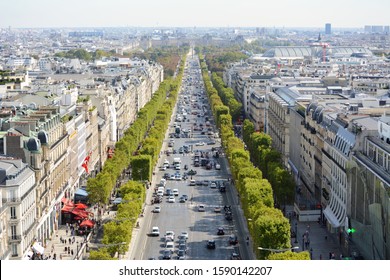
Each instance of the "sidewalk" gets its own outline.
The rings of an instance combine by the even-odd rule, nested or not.
[[[294,251],[299,252],[304,251],[309,251],[311,255],[311,260],[329,260],[332,253],[333,253],[336,260],[340,260],[340,257],[342,252],[335,235],[328,232],[325,226],[321,226],[318,222],[299,222],[293,217],[290,224],[293,231],[295,231],[295,223],[297,223],[297,238],[291,238],[291,246],[294,247],[298,246],[300,248]],[[294,207],[291,206],[286,208],[288,214],[288,212],[292,213]],[[304,243],[305,240],[310,240],[308,248]],[[303,237],[303,236],[307,232],[308,239]]]
[[[79,260],[84,259],[84,255],[89,255],[85,252],[86,250],[86,245],[88,244],[90,248],[94,246],[94,240],[96,233],[94,236],[91,232],[86,238],[83,236],[78,236],[75,231],[73,236],[72,236],[70,228],[65,225],[60,225],[57,231],[54,232],[51,239],[47,241],[46,248],[44,254],[44,258],[53,259],[55,253],[55,260],[75,260],[78,252],[79,252]],[[105,210],[102,215],[102,221],[106,221],[115,217],[116,211],[112,211],[108,214]],[[96,217],[96,211],[92,207],[86,210],[92,212]],[[97,225],[95,225],[95,232],[99,231]],[[69,251],[64,249],[65,247],[70,249]],[[85,241],[87,238],[87,244]]]

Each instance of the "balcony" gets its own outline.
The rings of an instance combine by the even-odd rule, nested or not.
[[[3,204],[12,204],[19,203],[21,202],[21,198],[3,198],[2,201]]]
[[[22,236],[20,235],[10,235],[12,236],[8,236],[10,237],[9,241],[11,242],[16,241],[21,241],[22,240]]]

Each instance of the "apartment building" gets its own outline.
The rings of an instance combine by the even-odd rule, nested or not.
[[[0,179],[1,207],[2,211],[1,216],[1,240],[0,244],[2,255],[1,260],[10,260],[23,259],[30,250],[30,247],[36,236],[37,219],[36,214],[36,197],[35,193],[36,187],[35,175],[28,165],[20,159],[2,156],[0,159]]]
[[[367,259],[389,259],[390,255],[390,247],[387,241],[387,237],[390,233],[390,225],[388,222],[390,215],[390,174],[390,118],[385,116],[377,119],[378,132],[378,136],[370,136],[362,138],[362,149],[354,153],[352,162],[349,167],[350,172],[348,176],[348,181],[350,189],[350,208],[348,209],[349,227],[357,230],[349,237],[358,248]],[[354,127],[358,135],[364,133],[364,126],[358,124]]]

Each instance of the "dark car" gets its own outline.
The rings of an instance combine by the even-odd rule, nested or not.
[[[180,260],[184,260],[185,258],[185,254],[186,254],[184,250],[178,250],[177,253],[177,259]]]
[[[172,254],[171,250],[164,250],[163,255],[163,259],[166,260],[170,260],[172,258]]]
[[[232,252],[230,259],[233,260],[241,260],[241,258],[239,254],[234,252],[233,254]]]
[[[238,240],[237,236],[233,234],[234,235],[230,235],[229,238],[229,243],[230,245],[234,245],[238,244]]]
[[[219,229],[218,227],[217,234],[218,235],[224,235],[225,233],[224,232],[224,228],[220,227]]]
[[[215,240],[208,240],[207,243],[207,248],[210,249],[215,249],[216,247]]]

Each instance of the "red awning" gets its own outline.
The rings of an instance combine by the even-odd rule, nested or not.
[[[65,205],[64,206],[61,210],[63,212],[72,212],[74,208],[73,206]]]
[[[75,208],[72,210],[72,214],[79,216],[83,218],[88,218],[88,212],[84,210]]]
[[[74,204],[70,199],[63,197],[61,200],[62,203],[64,203],[64,205],[68,205],[74,207]]]
[[[80,227],[88,227],[90,228],[94,226],[94,222],[90,220],[85,220],[81,222]]]
[[[88,208],[88,206],[82,203],[76,203],[75,206],[77,209],[81,209],[84,210]]]

